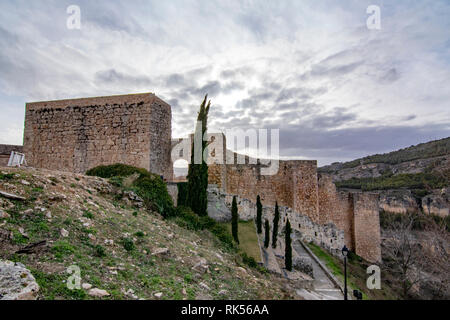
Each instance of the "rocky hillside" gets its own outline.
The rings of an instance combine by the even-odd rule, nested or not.
[[[352,178],[359,178],[380,177],[389,170],[394,174],[408,174],[421,173],[428,169],[437,172],[448,171],[450,162],[450,137],[443,139],[420,144],[388,153],[373,155],[347,162],[342,163],[338,162],[319,168],[319,171],[332,174],[336,181],[348,180]]]
[[[343,163],[335,163],[319,168],[319,172],[332,175],[337,187],[342,188],[360,189],[364,191],[380,192],[380,205],[385,211],[394,213],[423,212],[444,217],[448,216],[450,208],[450,138],[440,139],[384,154],[378,154]]]
[[[7,261],[16,263],[17,270],[29,270],[39,286],[39,291],[27,292],[38,299],[282,299],[296,298],[295,292],[284,280],[257,268],[249,267],[238,253],[226,246],[215,236],[207,230],[198,231],[188,230],[175,219],[164,219],[157,213],[148,210],[134,192],[125,192],[111,180],[74,174],[32,169],[4,169],[0,170],[0,263],[11,269],[15,266]],[[0,298],[13,294],[11,284],[0,276]],[[76,270],[81,272],[80,286],[70,290],[66,284],[77,284]]]

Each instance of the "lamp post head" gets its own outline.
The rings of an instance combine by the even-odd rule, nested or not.
[[[342,249],[342,253],[344,257],[347,257],[349,250],[346,246],[345,244],[344,247]]]

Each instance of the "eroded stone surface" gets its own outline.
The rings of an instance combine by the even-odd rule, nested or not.
[[[10,261],[0,260],[0,300],[34,300],[37,298],[37,294],[39,290],[39,285],[37,284],[35,279],[28,269],[22,263],[15,263]]]

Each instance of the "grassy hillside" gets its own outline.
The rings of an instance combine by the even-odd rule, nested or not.
[[[261,256],[256,230],[255,222],[253,220],[249,221],[239,221],[238,228],[239,248],[241,248],[248,256],[252,258],[257,262],[261,262]],[[231,233],[231,223],[224,223],[226,226],[229,233]]]
[[[360,189],[364,191],[381,190],[395,189],[404,188],[422,190],[436,189],[445,187],[449,185],[449,181],[445,177],[436,175],[431,173],[419,173],[415,174],[410,174],[386,175],[374,178],[354,178],[343,181],[338,181],[335,183],[338,188],[347,188]]]
[[[249,267],[237,250],[227,245],[225,235],[215,226],[192,227],[192,221],[170,211],[165,194],[159,194],[161,185],[150,176],[136,174],[133,179],[112,177],[108,179],[73,174],[31,169],[1,169],[0,190],[22,196],[27,200],[11,200],[0,196],[0,208],[6,215],[0,219],[0,259],[19,261],[31,270],[41,288],[39,294],[39,299],[96,299],[88,294],[89,289],[69,290],[65,284],[69,279],[68,267],[74,265],[80,268],[82,282],[107,291],[111,295],[102,299],[288,299],[294,297],[295,292],[286,290],[284,280]],[[143,201],[143,206],[130,195],[129,191],[136,192]],[[22,250],[36,243],[42,243],[34,248]],[[149,191],[149,186],[159,186]]]

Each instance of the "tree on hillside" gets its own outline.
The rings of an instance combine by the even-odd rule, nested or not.
[[[257,197],[256,207],[257,207],[256,223],[257,225],[257,233],[260,234],[262,233],[262,206],[259,194]]]
[[[399,219],[392,219],[384,224],[382,232],[383,237],[382,248],[384,266],[390,274],[394,275],[395,281],[402,290],[404,298],[411,296],[420,296],[422,288],[426,288],[424,292],[429,290],[433,295],[432,299],[448,299],[447,289],[450,281],[448,275],[448,252],[446,247],[450,240],[450,237],[445,225],[438,223],[431,217],[425,215],[419,216],[412,214],[408,214]],[[415,230],[414,227],[420,224],[422,230]],[[420,223],[417,219],[424,220]],[[414,286],[418,289],[413,290]]]
[[[287,220],[285,234],[285,266],[288,271],[292,271],[292,260],[291,233],[291,226],[288,218]]]
[[[206,95],[200,107],[197,119],[197,123],[194,135],[194,141],[192,144],[191,161],[189,165],[187,180],[187,205],[196,213],[201,216],[207,215],[207,198],[208,176],[208,167],[206,161],[203,157],[204,151],[207,146],[207,141],[203,141],[203,136],[204,138],[207,131],[207,122],[211,101],[206,104],[207,100],[207,95]],[[195,163],[195,159],[199,162],[194,155],[201,156],[201,163]],[[197,141],[201,139],[201,144]]]
[[[419,266],[423,260],[421,247],[417,242],[412,231],[415,219],[414,215],[409,215],[400,221],[395,221],[389,226],[389,230],[383,235],[387,238],[383,243],[383,253],[387,259],[386,266],[392,274],[395,274],[402,289],[404,297],[406,297],[412,287],[422,281],[422,273],[416,271],[422,269]]]
[[[277,202],[276,201],[275,209],[275,213],[273,222],[273,226],[272,243],[272,247],[276,249],[277,241],[278,226],[279,220],[279,210]]]
[[[232,235],[235,241],[239,244],[238,233],[238,211],[236,199],[236,196],[233,196],[232,207],[231,214],[232,212]]]
[[[265,223],[265,232],[264,247],[267,248],[268,248],[270,241],[270,229],[269,222],[266,218]]]

